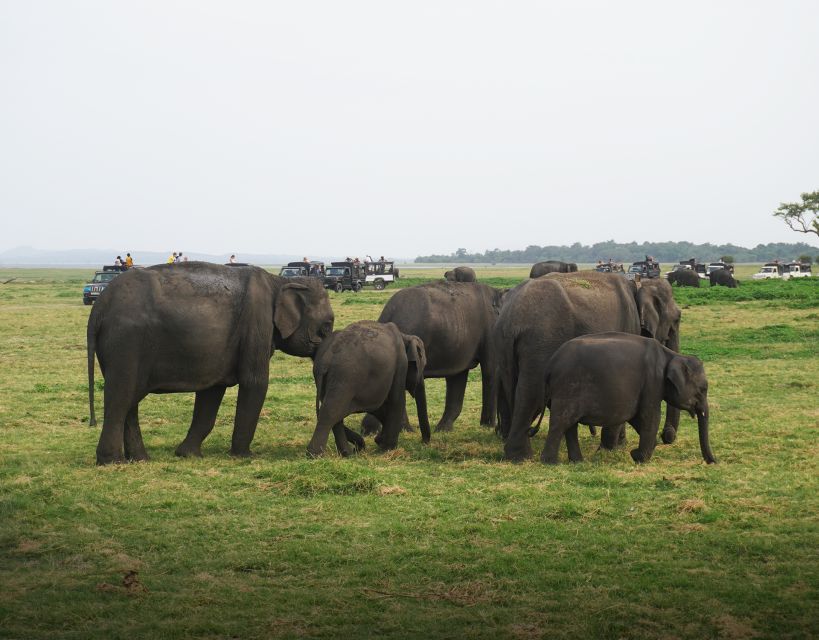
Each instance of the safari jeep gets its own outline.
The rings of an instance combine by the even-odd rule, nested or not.
[[[297,262],[291,262],[281,268],[279,275],[282,277],[323,277],[324,271],[324,263],[318,261],[308,262],[301,261]]]
[[[769,262],[764,265],[759,272],[752,275],[752,279],[756,280],[767,279],[781,279],[783,275],[784,271],[783,265],[778,262]]]
[[[782,277],[785,279],[812,277],[811,267],[810,263],[804,262],[792,262],[784,265],[784,272]]]
[[[364,263],[365,275],[365,284],[371,285],[377,290],[382,290],[390,283],[395,281],[399,276],[399,270],[394,266],[394,262],[390,261],[373,261]]]
[[[91,281],[83,287],[83,304],[90,305],[94,303],[102,292],[112,280],[123,272],[122,267],[111,265],[105,265],[101,271],[96,271]]]
[[[326,268],[323,280],[323,284],[326,289],[330,289],[340,293],[346,290],[357,292],[364,286],[365,276],[365,270],[362,264],[350,261],[344,261],[340,262],[332,262],[330,266]]]

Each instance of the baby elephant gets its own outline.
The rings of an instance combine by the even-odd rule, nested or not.
[[[655,448],[660,417],[661,401],[697,416],[701,454],[708,464],[717,462],[709,446],[709,412],[707,396],[708,383],[701,361],[696,357],[677,354],[653,339],[625,333],[607,332],[578,337],[563,344],[555,353],[547,365],[546,382],[546,404],[550,409],[549,430],[541,458],[544,463],[557,464],[559,446],[565,433],[570,461],[582,461],[577,434],[578,423],[611,427],[629,422],[639,434],[639,446],[630,452],[634,462],[648,462]]]
[[[477,277],[475,271],[469,267],[460,266],[455,268],[452,270],[446,271],[443,278],[448,281],[467,282],[477,282]]]
[[[405,410],[405,390],[413,396],[424,393],[424,372],[426,357],[423,342],[416,336],[403,334],[394,323],[381,323],[370,321],[359,321],[323,340],[314,358],[313,374],[316,386],[317,425],[308,447],[308,454],[319,457],[323,452],[332,428],[337,448],[343,457],[349,455],[348,436],[358,450],[364,448],[363,438],[343,425],[344,418],[353,413],[369,412],[376,416],[384,426],[376,441],[383,449],[395,449]],[[429,425],[421,424],[423,442],[430,441]]]

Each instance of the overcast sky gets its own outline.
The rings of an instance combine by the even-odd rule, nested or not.
[[[0,250],[28,244],[42,249],[89,248],[284,253],[312,255],[373,254],[407,257],[429,253],[576,243],[681,240],[745,245],[817,240],[791,231],[770,215],[779,203],[819,188],[819,3],[815,1],[595,2],[445,2],[305,2],[84,2],[0,1]]]

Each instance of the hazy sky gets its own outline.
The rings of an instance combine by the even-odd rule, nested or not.
[[[792,232],[770,214],[780,203],[819,188],[819,1],[607,2],[445,2],[339,2],[88,2],[0,0],[0,251],[22,244],[43,248],[101,248],[330,255],[370,253],[406,257],[429,253],[603,241],[684,240],[751,246],[761,242],[817,240]]]

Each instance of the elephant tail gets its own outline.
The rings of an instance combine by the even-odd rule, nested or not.
[[[89,426],[96,426],[97,423],[95,415],[95,385],[94,381],[95,371],[95,362],[96,340],[97,327],[95,320],[95,315],[92,311],[87,330],[87,362],[88,374],[89,406],[90,413],[89,422]]]

